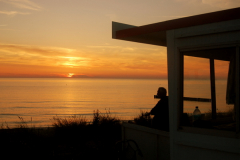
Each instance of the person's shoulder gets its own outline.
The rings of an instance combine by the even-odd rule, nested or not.
[[[162,103],[168,103],[169,101],[168,96],[162,98]]]

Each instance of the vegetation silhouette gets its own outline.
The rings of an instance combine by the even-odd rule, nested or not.
[[[141,110],[139,115],[136,117],[134,119],[133,123],[144,126],[148,127],[152,127],[152,119],[153,119],[151,115],[150,116],[149,112],[143,111]]]
[[[2,138],[1,144],[1,148],[2,156],[6,156],[10,159],[16,158],[31,159],[100,159],[107,159],[112,160],[117,159],[117,151],[115,147],[116,142],[121,141],[121,129],[120,120],[110,114],[110,111],[105,111],[107,112],[103,114],[98,110],[94,112],[92,121],[90,124],[83,116],[71,116],[67,118],[61,118],[57,116],[52,118],[52,127],[44,128],[29,128],[27,124],[22,117],[19,117],[20,121],[18,128],[10,129],[6,123],[1,125],[0,135]]]

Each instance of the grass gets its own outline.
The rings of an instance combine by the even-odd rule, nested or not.
[[[119,124],[120,120],[119,118],[115,117],[112,116],[110,112],[110,110],[106,110],[106,113],[102,114],[101,114],[99,110],[96,110],[95,112],[94,110],[92,124],[95,125],[112,125]]]
[[[148,112],[144,111],[141,110],[139,115],[138,116],[134,118],[134,123],[140,125],[148,127],[152,127],[152,117],[151,116]]]
[[[27,122],[25,122],[23,118],[19,116],[18,117],[20,121],[20,123],[17,128],[28,128],[28,126]]]
[[[18,124],[16,128],[28,128],[28,126],[27,122],[25,122],[23,118],[19,116],[18,117],[20,121],[19,126]],[[11,129],[8,125],[8,123],[6,122],[4,123],[2,123],[0,129]]]
[[[116,142],[121,141],[121,127],[119,119],[111,115],[110,111],[106,111],[106,113],[102,113],[98,110],[93,112],[93,118],[90,124],[83,116],[71,116],[66,118],[62,118],[57,116],[53,117],[52,122],[52,127],[46,128],[29,128],[27,124],[22,117],[18,117],[21,123],[18,127],[14,129],[10,129],[6,123],[2,125],[0,132],[0,136],[2,137],[1,144],[1,150],[2,156],[8,157],[8,159],[12,159],[16,157],[25,159],[69,159],[73,160],[78,159],[99,159],[112,160],[117,159],[117,150],[115,146]]]
[[[0,129],[10,129],[10,128],[7,123],[7,122],[3,123],[2,122]]]
[[[76,127],[83,126],[87,125],[88,122],[87,121],[84,117],[80,116],[79,116],[73,115],[75,116],[71,116],[67,118],[61,118],[57,116],[55,117],[53,117],[52,122],[53,120],[52,126],[56,128],[61,127]]]

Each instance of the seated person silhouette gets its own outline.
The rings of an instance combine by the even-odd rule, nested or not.
[[[165,88],[161,87],[159,87],[157,94],[158,98],[160,98],[160,99],[157,104],[156,104],[154,108],[153,107],[149,114],[154,115],[154,117],[152,123],[152,124],[154,128],[166,131],[169,131],[169,113],[168,100],[168,96],[166,96],[167,92]]]

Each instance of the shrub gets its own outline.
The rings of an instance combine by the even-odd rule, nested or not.
[[[99,110],[94,111],[96,110],[94,110],[92,124],[95,125],[111,125],[120,124],[120,119],[119,119],[115,117],[111,116],[110,111],[111,110],[106,110],[106,113],[105,114],[101,114]]]
[[[22,117],[18,116],[18,117],[20,121],[20,124],[16,127],[19,128],[28,128],[27,122],[25,121],[24,120]]]
[[[10,129],[10,128],[7,123],[7,122],[3,123],[2,122],[0,129]]]
[[[148,127],[152,127],[151,123],[152,125],[152,119],[151,115],[147,112],[145,112],[141,110],[139,115],[135,118],[134,119],[134,123],[138,124],[139,125],[147,126]]]
[[[82,117],[83,116],[79,116],[73,115],[75,116],[71,116],[67,118],[61,118],[57,116],[55,117],[53,117],[53,121],[52,126],[57,128],[62,127],[73,127],[82,126],[86,126],[88,122],[87,122],[86,118]]]

